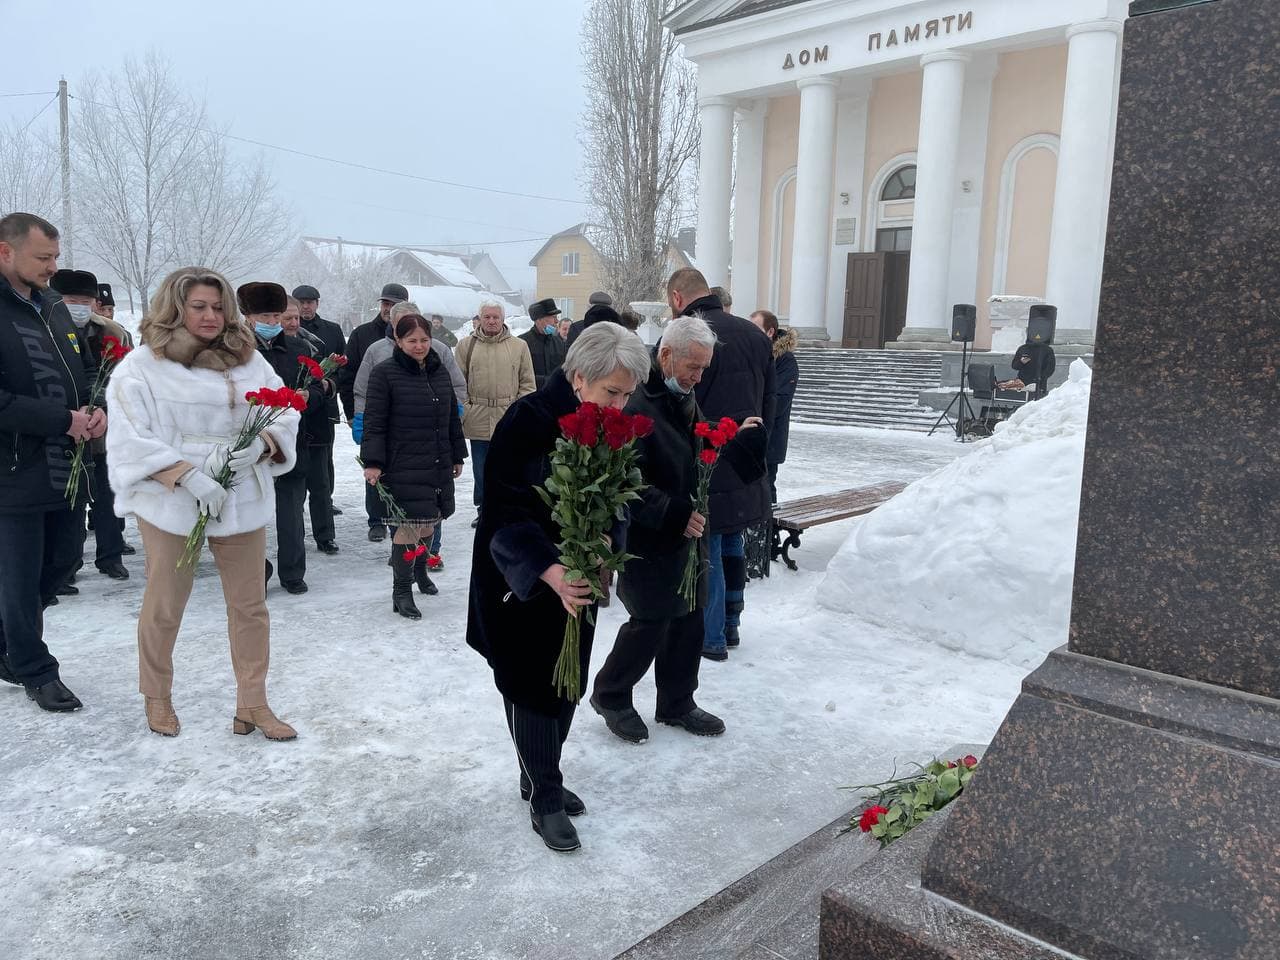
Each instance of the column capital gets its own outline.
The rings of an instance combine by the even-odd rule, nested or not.
[[[762,105],[767,105],[767,101],[763,100],[749,99],[744,99],[735,102],[734,106],[736,116],[740,120],[753,118],[763,114],[764,110],[760,109]]]
[[[968,63],[973,59],[970,55],[957,50],[945,50],[923,55],[919,61],[921,67],[926,67],[930,64],[944,62],[958,62],[964,64]]]
[[[699,109],[707,107],[728,107],[732,108],[738,106],[738,101],[729,97],[717,96],[699,97],[698,104]]]
[[[1072,24],[1066,30],[1067,40],[1081,34],[1101,32],[1113,34],[1119,36],[1123,31],[1123,25],[1122,21],[1106,19],[1095,20]]]
[[[834,88],[839,85],[839,79],[834,77],[824,76],[815,76],[802,78],[796,81],[796,88],[802,91],[807,88],[814,87],[825,87]]]

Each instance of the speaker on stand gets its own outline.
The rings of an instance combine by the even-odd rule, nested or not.
[[[969,361],[971,357],[971,346],[976,334],[976,306],[972,304],[954,304],[951,328],[951,341],[962,343],[962,363],[959,390],[945,410],[941,414],[929,432],[930,437],[945,422],[953,429],[959,442],[966,442],[965,427],[967,422],[977,419],[966,392]],[[953,411],[955,418],[954,423],[951,418]]]

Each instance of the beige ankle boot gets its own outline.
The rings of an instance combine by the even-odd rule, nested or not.
[[[283,741],[295,739],[297,735],[296,730],[276,717],[270,707],[265,705],[256,707],[238,707],[233,720],[233,732],[238,735],[247,735],[260,727],[265,738],[272,740]]]
[[[179,720],[169,698],[159,698],[145,697],[145,713],[150,730],[162,736],[173,737],[177,736],[180,730]]]

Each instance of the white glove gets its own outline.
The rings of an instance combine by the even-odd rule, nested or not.
[[[198,470],[193,470],[181,479],[181,485],[196,499],[198,510],[202,513],[206,513],[215,520],[220,519],[220,511],[230,492],[207,474]]]
[[[211,477],[216,477],[227,464],[229,452],[228,445],[220,444],[213,448],[204,462],[203,472]]]
[[[267,445],[261,437],[255,437],[247,446],[240,449],[231,451],[229,464],[233,472],[238,474],[248,471],[260,460],[267,450]]]

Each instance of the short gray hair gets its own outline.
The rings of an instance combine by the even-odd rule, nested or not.
[[[502,303],[495,299],[490,298],[482,301],[477,308],[476,313],[477,317],[489,308],[494,308],[498,309],[505,320],[506,316],[506,310]]]
[[[421,315],[421,311],[419,307],[415,302],[409,301],[402,301],[397,303],[391,308],[390,315],[390,321],[393,325],[399,318],[410,314]]]
[[[589,383],[605,378],[621,367],[631,374],[638,385],[647,381],[651,364],[649,351],[637,335],[618,324],[610,322],[598,322],[585,329],[569,348],[563,368],[566,377],[571,379],[574,373],[578,373]]]
[[[675,318],[668,324],[659,342],[659,348],[666,346],[677,356],[684,356],[688,354],[690,346],[697,345],[713,351],[718,341],[716,335],[703,318],[695,316]]]

